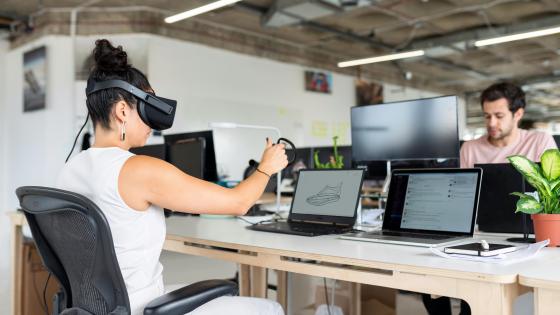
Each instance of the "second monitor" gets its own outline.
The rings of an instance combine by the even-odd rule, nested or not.
[[[435,159],[450,159],[459,157],[459,146],[457,100],[456,96],[440,97],[356,107],[351,108],[351,123],[352,153],[354,161],[385,161]]]
[[[174,165],[191,175],[209,181],[217,181],[218,177],[216,163],[213,135],[212,131],[200,131],[194,132],[166,135],[164,137],[168,150],[167,155],[167,160]]]

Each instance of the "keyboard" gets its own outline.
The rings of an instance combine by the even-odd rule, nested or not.
[[[404,237],[415,238],[426,239],[441,240],[456,237],[454,236],[447,235],[427,234],[418,233],[406,232],[386,231],[377,232],[380,234],[375,233],[375,234],[383,236],[394,237],[400,237],[398,238]]]
[[[328,225],[293,222],[281,221],[277,222],[262,224],[258,224],[248,227],[253,230],[297,235],[308,236],[314,236],[332,234],[339,234],[346,233],[352,230],[352,227],[347,227]]]

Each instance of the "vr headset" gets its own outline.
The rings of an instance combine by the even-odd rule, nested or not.
[[[164,130],[170,128],[173,123],[176,109],[177,101],[157,96],[143,91],[123,80],[109,80],[97,82],[90,79],[87,84],[86,91],[86,95],[88,96],[93,93],[103,90],[113,88],[119,88],[130,93],[136,97],[138,101],[137,108],[139,115],[143,122],[151,128],[157,130]]]

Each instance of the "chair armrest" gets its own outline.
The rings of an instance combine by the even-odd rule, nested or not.
[[[182,315],[192,311],[198,307],[214,299],[222,296],[238,294],[238,288],[236,284],[230,281],[224,280],[208,280],[195,283],[168,293],[153,300],[148,304],[144,310],[144,315]]]

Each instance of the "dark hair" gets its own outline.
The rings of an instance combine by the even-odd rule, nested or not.
[[[487,88],[481,93],[480,100],[481,106],[483,106],[484,102],[491,102],[503,98],[507,99],[509,110],[513,113],[517,112],[517,110],[521,108],[525,108],[525,94],[521,88],[511,83],[505,82],[503,83],[498,83],[494,84]]]
[[[140,71],[128,63],[127,53],[123,50],[121,46],[115,47],[106,39],[101,39],[95,41],[95,47],[92,53],[95,64],[90,73],[88,80],[88,85],[92,80],[96,82],[116,79],[125,81],[144,91],[150,91],[151,87],[145,75]],[[124,101],[129,104],[132,108],[136,108],[137,102],[136,98],[127,91],[117,88],[110,88],[93,93],[88,96],[86,102],[89,113],[95,128],[98,124],[105,129],[110,129],[110,122],[113,106],[120,101]]]

